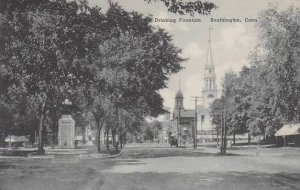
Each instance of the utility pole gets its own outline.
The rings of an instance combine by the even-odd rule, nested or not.
[[[227,115],[227,86],[226,84],[224,85],[223,94],[221,100],[221,110],[222,114],[221,119],[221,148],[220,150],[221,154],[226,154],[227,142],[227,125],[226,127]]]
[[[178,101],[179,101],[177,105],[178,107],[177,106],[178,112],[178,116],[177,120],[178,118],[177,129],[177,136],[178,134],[177,142],[177,146],[178,144],[181,145],[181,122],[180,124],[181,120],[181,110],[183,107],[183,100],[182,98],[182,103],[179,99]],[[181,88],[180,81],[180,77],[179,79],[179,93]]]
[[[224,104],[224,117],[223,115],[224,120],[223,125],[224,125],[224,129],[223,132],[224,130],[224,134],[223,141],[224,141],[223,144],[223,154],[226,154],[227,142],[227,128],[226,124],[227,118],[226,101],[225,99]]]
[[[178,106],[178,127],[179,131],[178,132],[178,142],[180,146],[181,144],[181,122],[180,124],[181,120],[181,106]]]
[[[203,98],[201,97],[193,96],[195,104],[195,114],[194,121],[194,125],[193,129],[194,127],[193,134],[193,148],[196,149],[197,147],[197,133],[198,135],[197,130],[197,114],[198,116],[197,111],[197,103],[198,99]]]
[[[220,151],[221,155],[223,153],[223,149],[224,141],[223,142],[224,135],[224,131],[223,126],[224,126],[223,122],[224,124],[223,115],[223,101],[224,99],[222,95],[221,102],[221,111],[220,109],[221,113],[220,116],[221,130],[221,138]]]

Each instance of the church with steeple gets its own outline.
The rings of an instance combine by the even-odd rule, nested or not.
[[[215,98],[216,100],[217,94],[217,90],[215,82],[216,77],[214,68],[212,52],[211,48],[211,44],[210,29],[209,32],[209,41],[208,48],[207,57],[204,69],[204,85],[202,91],[203,102],[208,105],[210,105]]]
[[[179,90],[176,95],[175,100],[175,108],[173,109],[178,109],[183,108],[181,109],[185,108],[183,106],[183,100],[184,98],[182,93],[180,89]]]
[[[212,118],[210,115],[210,110],[211,112],[210,106],[213,101],[217,98],[217,89],[216,82],[215,67],[214,67],[212,51],[211,44],[211,38],[210,33],[211,29],[209,29],[209,38],[207,54],[206,60],[204,68],[204,73],[203,77],[204,83],[202,90],[202,99],[201,103],[197,107],[197,123],[198,137],[205,139],[212,140],[216,138],[216,134],[215,127],[212,122]]]
[[[200,103],[196,105],[197,112],[193,109],[184,109],[184,97],[181,91],[179,81],[179,89],[175,97],[175,104],[173,112],[173,116],[171,122],[172,129],[171,130],[174,136],[177,136],[179,144],[191,143],[193,140],[193,131],[194,125],[195,115],[197,115],[197,138],[201,141],[211,141],[215,140],[217,136],[216,132],[215,127],[212,122],[212,118],[210,114],[211,109],[210,108],[211,103],[217,98],[217,91],[215,69],[213,59],[211,44],[210,29],[209,32],[209,40],[206,61],[204,67],[204,71],[203,78],[204,84],[202,90],[202,95]]]

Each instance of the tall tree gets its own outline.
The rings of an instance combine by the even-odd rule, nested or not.
[[[125,110],[130,113],[138,113],[142,116],[151,115],[156,116],[164,112],[162,104],[162,99],[158,92],[159,89],[166,87],[166,82],[171,73],[177,72],[181,69],[180,64],[184,59],[179,56],[181,50],[177,49],[171,42],[171,37],[162,30],[157,30],[150,25],[151,20],[148,16],[144,18],[140,15],[134,12],[128,13],[116,5],[112,5],[106,15],[110,35],[99,45],[98,50],[91,55],[91,59],[95,67],[96,76],[93,88],[95,93],[91,97],[91,105],[95,106],[94,101],[98,98],[99,94],[107,99],[111,105],[110,110]],[[99,113],[101,113],[102,120],[106,118],[105,113],[105,109],[101,108]],[[100,108],[103,104],[98,104]]]
[[[46,114],[57,95],[63,96],[67,96],[73,93],[79,87],[86,84],[88,80],[91,81],[90,69],[87,63],[85,55],[87,44],[84,40],[89,33],[85,23],[90,19],[86,18],[87,13],[78,13],[79,7],[75,2],[57,1],[46,1],[38,6],[34,3],[30,3],[22,10],[15,10],[13,16],[8,12],[4,12],[2,18],[5,27],[1,27],[1,36],[4,40],[4,48],[1,55],[2,65],[13,84],[8,89],[16,88],[15,92],[24,88],[23,92],[28,97],[34,98],[38,105],[39,131],[39,142],[38,151],[43,154],[43,127]],[[7,36],[7,29],[12,33]]]
[[[245,131],[245,124],[248,130],[253,135],[273,136],[278,129],[285,123],[299,122],[299,97],[300,83],[298,73],[300,68],[298,63],[299,61],[299,49],[300,40],[299,32],[300,24],[299,17],[300,13],[299,9],[291,8],[281,11],[276,8],[270,8],[261,12],[258,26],[258,30],[260,42],[254,52],[250,56],[250,68],[244,67],[237,77],[232,82],[233,86],[231,88],[234,92],[232,96],[234,105],[230,119],[230,123],[234,130],[238,130]]]
[[[18,1],[20,7],[5,0],[5,6],[9,11],[1,9],[1,17],[0,37],[3,42],[1,46],[1,78],[9,81],[6,95],[17,95],[22,91],[22,96],[31,100],[35,106],[35,112],[39,121],[39,152],[43,153],[43,133],[46,117],[58,115],[61,102],[66,98],[70,99],[76,105],[83,105],[92,112],[98,127],[97,145],[100,141],[100,132],[107,116],[114,110],[123,109],[131,113],[138,113],[142,116],[149,115],[156,116],[164,112],[162,105],[162,99],[158,92],[162,88],[166,87],[166,81],[172,73],[177,72],[181,69],[180,64],[184,59],[179,56],[181,50],[176,48],[172,43],[172,37],[162,30],[151,27],[151,17],[145,17],[135,12],[128,13],[116,5],[112,5],[105,16],[101,13],[99,8],[90,8],[85,1],[79,3],[72,1],[45,1],[41,2],[29,1]]]

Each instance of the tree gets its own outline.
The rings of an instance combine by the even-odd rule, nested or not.
[[[85,54],[88,43],[84,40],[89,34],[86,24],[89,19],[86,18],[86,13],[78,13],[79,6],[74,2],[68,3],[64,1],[46,1],[42,4],[26,1],[23,7],[14,7],[8,2],[7,6],[14,8],[13,13],[5,11],[2,14],[1,21],[4,27],[1,27],[1,39],[5,39],[1,54],[1,65],[5,71],[4,75],[8,76],[12,84],[8,89],[16,92],[21,91],[33,100],[39,105],[37,109],[39,124],[39,144],[38,149],[39,153],[43,153],[43,127],[47,111],[49,110],[50,103],[54,103],[55,98],[63,96],[69,96],[79,88],[91,81],[90,69],[87,65],[81,63],[87,63]]]
[[[299,51],[299,42],[298,44],[299,35],[297,31],[300,26],[300,23],[298,19],[300,13],[298,9],[290,8],[284,11],[279,11],[274,7],[264,11],[260,14],[259,33],[260,42],[258,47],[252,55],[250,59],[252,66],[250,69],[252,74],[254,83],[253,86],[257,92],[252,95],[252,107],[251,112],[250,127],[254,133],[264,134],[264,137],[273,135],[284,123],[299,122],[299,113],[298,109],[299,105],[298,97],[299,91],[299,82],[297,74],[299,67],[298,63],[299,59],[298,53]]]
[[[133,134],[134,135],[142,131],[141,130],[140,126],[142,121],[143,122],[144,120],[142,116],[142,115],[133,112],[129,112],[123,109],[121,110],[119,110],[119,115],[118,119],[119,121],[119,125],[117,125],[117,132],[119,135],[120,141],[119,139],[120,148],[122,148],[126,142],[126,139],[127,133]]]
[[[155,2],[159,1],[163,2],[166,7],[167,7],[169,12],[177,13],[182,15],[187,14],[193,15],[196,13],[206,15],[211,13],[211,10],[217,8],[217,7],[214,3],[210,2],[203,2],[198,0],[196,1],[183,2],[182,0],[143,0],[149,3],[151,2]],[[113,4],[111,0],[107,1],[111,4]]]
[[[261,39],[261,45],[266,52],[264,56],[263,60],[268,69],[268,75],[265,77],[269,78],[270,83],[273,87],[272,90],[274,94],[274,98],[272,108],[278,107],[286,122],[295,122],[299,121],[299,113],[297,109],[298,106],[299,82],[297,74],[300,68],[298,63],[299,61],[299,33],[298,33],[300,25],[299,17],[300,13],[299,9],[290,8],[285,11],[279,11],[275,9],[270,9],[263,12],[262,11],[260,25]],[[270,23],[267,26],[266,23]]]
[[[160,121],[156,120],[152,121],[144,121],[140,123],[140,127],[141,129],[140,134],[144,139],[145,140],[152,141],[158,138],[159,133],[162,129],[162,123]]]
[[[218,142],[216,143],[219,143],[219,137],[220,133],[222,135],[223,113],[223,103],[221,99],[215,99],[210,106],[211,109],[210,114],[211,118],[212,116],[212,123],[217,127],[215,128],[217,132]]]
[[[263,135],[264,137],[272,137],[279,128],[285,123],[299,122],[299,97],[300,83],[298,74],[299,70],[299,35],[298,31],[300,27],[299,17],[300,13],[299,9],[290,8],[281,12],[275,8],[270,8],[261,12],[258,27],[260,41],[256,49],[250,56],[250,67],[243,67],[239,73],[228,82],[232,93],[229,97],[232,105],[228,120],[229,128],[232,132],[237,132],[242,133],[247,131],[253,135]]]
[[[127,112],[137,114],[142,117],[147,115],[156,116],[165,112],[162,105],[162,99],[158,92],[159,89],[166,87],[166,82],[171,74],[177,72],[181,69],[180,64],[184,59],[179,56],[181,50],[177,49],[171,42],[171,37],[161,29],[157,30],[150,25],[151,20],[148,16],[144,18],[140,15],[134,12],[130,13],[126,12],[116,5],[112,5],[106,14],[108,22],[109,34],[105,40],[99,44],[98,51],[94,51],[90,58],[95,66],[95,80],[92,86],[94,93],[90,93],[91,106],[100,105],[98,110],[100,114],[98,118],[106,119],[105,113],[108,110],[101,108],[102,103],[96,105],[95,101],[100,95],[107,99],[107,101],[110,106],[108,113],[115,112],[117,115],[121,109]]]
[[[158,92],[162,88],[166,87],[166,82],[170,75],[181,70],[180,63],[185,60],[178,55],[182,52],[172,44],[171,36],[162,30],[151,27],[151,18],[143,16],[134,12],[128,13],[116,5],[112,5],[104,16],[98,8],[89,7],[86,2],[48,1],[39,2],[29,1],[18,1],[17,5],[4,0],[7,10],[1,9],[1,18],[0,37],[3,42],[1,49],[1,79],[9,81],[5,94],[16,98],[8,103],[12,106],[23,97],[31,105],[38,120],[39,136],[39,144],[38,149],[39,153],[43,153],[43,132],[46,126],[51,126],[54,133],[55,125],[49,122],[59,115],[62,101],[66,98],[70,99],[75,106],[73,111],[88,110],[93,113],[97,128],[97,150],[100,151],[100,132],[108,116],[118,114],[119,110],[124,110],[129,113],[139,114],[141,118],[147,115],[156,116],[165,112],[162,106],[162,99]]]

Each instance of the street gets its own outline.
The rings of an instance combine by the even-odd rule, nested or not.
[[[21,157],[0,159],[0,189],[22,189],[26,190],[45,189],[60,189],[64,190],[73,189],[83,190],[110,189],[122,189],[126,190],[137,189],[153,190],[168,189],[176,190],[189,189],[210,189],[214,190],[223,189],[287,189],[299,189],[300,185],[299,178],[300,178],[299,147],[292,150],[294,154],[290,154],[290,149],[279,149],[265,150],[269,154],[249,155],[238,155],[239,151],[237,151],[231,156],[221,156],[211,153],[206,153],[206,148],[200,148],[196,151],[188,148],[173,148],[149,144],[151,145],[128,145],[123,151],[120,157],[112,159],[80,159],[75,162],[71,158],[67,159],[63,162],[54,162],[48,159],[36,159]],[[262,148],[260,152],[265,151]]]

